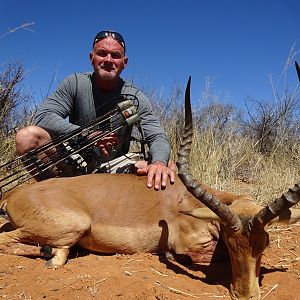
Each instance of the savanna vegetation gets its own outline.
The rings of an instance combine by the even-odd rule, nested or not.
[[[285,80],[290,73],[297,77],[293,62],[298,52],[292,47],[278,85],[270,84],[270,88],[273,92],[273,99],[244,99],[244,107],[237,107],[223,99],[213,91],[210,80],[206,79],[202,87],[193,81],[192,86],[194,93],[202,96],[193,100],[194,132],[194,139],[191,157],[192,172],[197,179],[222,190],[229,190],[241,193],[248,192],[255,195],[259,202],[266,202],[284,191],[295,183],[300,177],[300,109],[299,84],[292,88],[288,87]],[[14,137],[17,129],[31,123],[35,105],[33,98],[30,93],[24,92],[25,69],[21,62],[11,61],[0,64],[0,149],[1,153],[0,164],[4,164],[15,156]],[[173,151],[172,155],[175,160],[183,119],[184,87],[176,85],[170,92],[168,97],[157,96],[157,92],[147,89],[143,91],[151,98],[156,113],[160,116],[161,121],[171,141]]]
[[[280,194],[300,179],[300,112],[299,83],[292,88],[288,87],[286,78],[291,75],[297,78],[294,63],[297,52],[292,48],[285,65],[281,76],[277,84],[270,83],[270,89],[273,95],[272,99],[254,99],[250,98],[244,99],[244,107],[237,107],[218,96],[212,89],[211,81],[207,78],[203,88],[192,83],[192,91],[199,90],[200,99],[193,99],[194,139],[191,155],[191,165],[194,176],[203,182],[222,190],[229,190],[241,193],[252,193],[260,203],[265,203]],[[155,92],[150,94],[157,112],[171,140],[173,151],[173,157],[176,161],[176,151],[182,126],[184,109],[183,107],[184,89],[175,86],[167,100],[155,97]]]

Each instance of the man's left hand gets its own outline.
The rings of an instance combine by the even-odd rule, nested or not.
[[[140,175],[147,174],[147,187],[151,189],[154,185],[154,190],[165,189],[167,185],[168,178],[170,178],[170,182],[172,185],[175,181],[175,175],[176,167],[173,161],[169,161],[168,166],[161,162],[157,161],[148,165],[144,168],[138,169],[136,173]]]

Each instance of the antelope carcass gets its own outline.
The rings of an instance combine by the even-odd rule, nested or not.
[[[259,207],[249,196],[217,191],[193,179],[190,175],[188,157],[192,140],[192,119],[190,103],[190,79],[186,91],[186,105],[185,130],[179,152],[177,164],[181,180],[177,179],[175,185],[170,185],[164,190],[157,191],[146,188],[145,178],[134,175],[106,174],[94,174],[75,177],[50,179],[30,185],[21,186],[5,194],[1,202],[9,217],[13,230],[0,233],[0,252],[8,254],[52,257],[46,265],[54,267],[65,265],[70,247],[76,244],[88,250],[105,253],[170,252],[187,255],[197,262],[209,261],[213,258],[230,255],[232,270],[232,280],[230,289],[231,299],[260,299],[260,292],[258,280],[262,253],[268,244],[268,234],[265,230],[266,225],[277,217],[291,219],[288,208],[300,201],[300,189],[298,185],[264,208]],[[217,242],[225,243],[229,251],[217,251]]]

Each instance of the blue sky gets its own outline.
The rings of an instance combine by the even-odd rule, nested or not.
[[[199,99],[204,88],[206,76],[213,79],[213,91],[228,101],[241,106],[247,96],[258,99],[270,99],[272,94],[269,76],[271,74],[275,81],[279,79],[289,53],[294,44],[296,50],[300,50],[300,0],[273,1],[269,0],[235,1],[198,0],[172,1],[167,0],[135,1],[57,1],[10,0],[1,2],[0,21],[0,36],[6,33],[10,28],[14,28],[28,22],[33,22],[32,31],[20,30],[0,38],[0,64],[10,60],[19,60],[25,65],[27,78],[25,82],[25,89],[33,91],[36,102],[41,101],[50,88],[51,92],[64,77],[72,73],[91,70],[89,56],[92,41],[96,33],[104,29],[112,29],[120,32],[126,40],[129,63],[122,76],[134,80],[138,84],[146,86],[166,96],[170,93],[171,88],[177,84],[184,86],[188,76],[192,74],[192,96],[195,102]],[[297,77],[293,67],[288,83],[293,90],[297,85]],[[300,63],[300,54],[295,57]],[[55,81],[50,85],[53,77]]]

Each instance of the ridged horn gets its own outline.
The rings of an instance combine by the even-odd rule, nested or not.
[[[297,62],[298,61],[295,61],[295,65],[298,77],[299,83],[300,81],[300,68]]]
[[[300,183],[297,183],[285,193],[282,194],[282,196],[276,199],[258,212],[249,222],[249,226],[251,231],[259,231],[272,220],[278,216],[284,211],[297,204],[300,200]]]
[[[231,229],[235,230],[239,230],[241,227],[241,222],[239,218],[230,210],[228,206],[224,204],[218,199],[208,192],[202,188],[201,183],[195,180],[192,176],[190,171],[189,162],[189,155],[191,150],[191,146],[193,137],[193,125],[191,105],[190,96],[190,91],[191,77],[189,77],[185,93],[185,125],[181,143],[178,152],[177,166],[178,168],[178,175],[186,187],[189,192],[201,202],[211,209],[214,213],[222,219]]]

